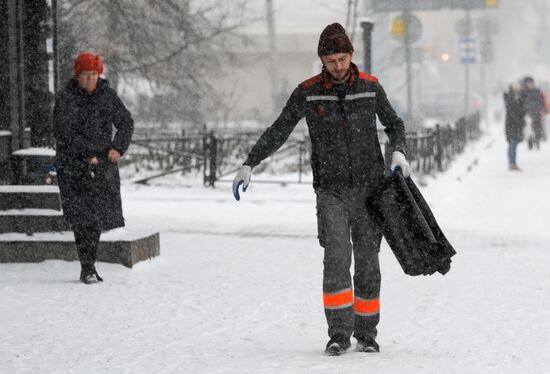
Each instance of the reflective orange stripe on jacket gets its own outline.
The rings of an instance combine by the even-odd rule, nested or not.
[[[323,296],[324,305],[325,309],[340,309],[349,307],[353,305],[354,299],[353,291],[350,289],[347,289],[333,293],[324,293]]]
[[[379,313],[380,311],[380,299],[378,298],[369,300],[360,298],[356,296],[354,304],[354,310],[357,315],[367,316]]]

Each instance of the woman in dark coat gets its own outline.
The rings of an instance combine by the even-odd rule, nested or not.
[[[120,193],[120,179],[117,163],[129,146],[133,131],[133,119],[115,91],[109,87],[108,81],[99,77],[103,71],[103,65],[100,56],[89,53],[81,53],[75,61],[74,70],[75,75],[56,96],[53,118],[56,143],[56,166],[64,216],[74,233],[82,269],[80,279],[84,283],[102,281],[95,268],[96,254],[101,232],[124,226]],[[113,138],[113,125],[117,130]]]
[[[520,170],[516,162],[516,155],[517,145],[522,141],[524,137],[523,133],[525,125],[525,108],[519,84],[515,83],[512,83],[509,88],[508,92],[504,92],[504,99],[506,111],[505,128],[506,139],[509,145],[508,150],[509,169],[513,171],[518,171]]]

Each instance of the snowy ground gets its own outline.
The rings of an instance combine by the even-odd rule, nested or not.
[[[524,172],[508,172],[506,162],[506,146],[499,128],[469,147],[448,172],[427,180],[423,192],[458,253],[447,276],[411,277],[404,275],[385,243],[382,249],[382,317],[379,329],[380,354],[349,353],[341,357],[327,357],[322,354],[327,339],[321,292],[322,252],[316,238],[314,195],[310,184],[281,186],[253,183],[240,202],[233,201],[229,184],[220,184],[216,189],[128,185],[122,189],[128,228],[161,230],[161,257],[129,269],[118,265],[99,263],[98,268],[106,282],[88,287],[78,282],[79,265],[74,262],[52,261],[36,264],[0,264],[0,373],[423,373],[550,373],[550,233],[548,222],[550,207],[550,144],[545,143],[539,152],[528,152],[523,143],[519,150],[519,163]]]

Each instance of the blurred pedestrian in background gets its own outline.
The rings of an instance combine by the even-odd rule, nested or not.
[[[522,94],[521,87],[516,81],[510,84],[508,91],[503,94],[506,112],[505,123],[505,133],[508,144],[508,152],[509,170],[518,171],[521,169],[517,166],[516,158],[517,150],[517,145],[524,139],[525,117],[526,112]]]
[[[543,116],[546,112],[546,108],[543,94],[542,94],[541,90],[535,87],[534,79],[528,76],[523,79],[523,90],[522,97],[526,113],[531,119],[532,134],[527,141],[530,149],[534,147],[538,150],[540,147],[540,143],[544,135],[543,122],[542,120]]]

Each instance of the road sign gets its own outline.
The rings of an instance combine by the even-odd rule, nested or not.
[[[394,38],[402,42],[408,34],[409,42],[414,43],[419,40],[422,34],[422,24],[420,20],[416,17],[411,14],[408,16],[402,15],[397,17],[393,20],[392,25],[391,33]]]
[[[462,38],[460,41],[460,60],[462,64],[472,64],[476,63],[476,55],[475,40],[472,38]]]
[[[407,28],[407,24],[403,17],[397,17],[392,21],[392,25],[391,32],[392,36],[396,38],[404,38],[406,34]]]
[[[373,0],[373,8],[374,12],[381,12],[402,11],[406,9],[413,11],[429,10],[452,9],[493,9],[498,7],[498,0]]]

